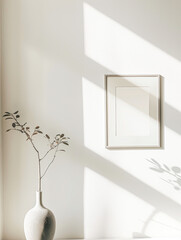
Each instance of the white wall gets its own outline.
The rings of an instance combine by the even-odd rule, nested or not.
[[[3,223],[3,202],[2,204],[3,196],[2,198],[3,192],[3,184],[2,182],[3,178],[2,174],[3,176],[3,171],[2,167],[3,169],[2,162],[2,135],[1,133],[0,140],[0,239],[2,239]],[[0,50],[0,92],[1,90],[1,77],[2,71],[1,73],[2,69],[1,64],[2,64],[1,57],[1,47]],[[0,118],[0,130],[2,133],[2,123]],[[1,45],[1,24],[0,26],[0,47]],[[0,20],[1,18],[1,3],[2,5],[1,0],[0,1]],[[1,104],[2,96],[0,99],[0,114],[1,112]]]
[[[2,195],[3,192],[2,188],[3,186],[2,181],[3,177],[2,176],[3,173],[2,168],[2,147],[1,136],[0,139],[0,239],[2,239],[2,235],[3,221],[3,213],[2,198],[3,200]],[[1,49],[0,52],[0,90],[1,88],[1,69],[2,71],[1,62]],[[0,26],[0,46],[1,44],[1,24]],[[0,2],[0,20],[1,18],[1,0]],[[1,121],[0,119],[0,129],[2,133],[2,128]],[[0,100],[0,114],[1,112],[1,98]]]
[[[59,156],[47,175],[43,185],[44,203],[55,213],[57,221],[56,238],[95,238],[153,236],[181,236],[181,178],[179,173],[180,169],[181,143],[181,96],[180,92],[181,84],[181,18],[180,14],[181,2],[177,0],[103,0],[3,0],[3,111],[9,111],[20,110],[24,121],[28,121],[33,126],[38,124],[53,136],[58,130],[71,137],[71,147]],[[164,123],[163,148],[156,150],[105,150],[104,85],[103,75],[108,73],[125,74],[162,74],[162,78]],[[4,199],[4,223],[3,240],[24,239],[23,228],[24,213],[34,205],[36,185],[36,165],[35,154],[21,135],[9,133],[3,135]],[[154,164],[148,161],[151,157],[161,165],[165,165],[171,169],[169,174],[167,169],[154,170]],[[6,129],[7,123],[2,128]]]

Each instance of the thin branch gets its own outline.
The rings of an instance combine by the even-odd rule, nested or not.
[[[45,153],[43,157],[40,158],[40,162],[41,161],[48,155],[48,153],[57,147],[62,143],[62,141],[58,143],[56,143],[58,144],[52,147]],[[54,140],[52,144],[55,142]],[[58,150],[57,149],[57,151],[58,151]]]
[[[57,147],[52,160],[48,165],[45,171],[41,177],[39,178],[42,179],[43,178],[51,165],[54,161],[56,156],[56,154],[58,150],[58,145]]]
[[[30,141],[33,147],[37,153],[38,155],[38,159],[40,162],[40,154],[36,147],[35,146],[32,139],[30,137]]]
[[[40,158],[40,162],[41,161],[47,156],[50,151],[54,149],[55,148],[50,148],[44,155],[44,156]]]

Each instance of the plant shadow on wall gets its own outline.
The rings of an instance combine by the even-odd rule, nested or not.
[[[152,158],[147,158],[149,159],[146,159],[149,163],[150,166],[149,169],[155,172],[160,176],[161,175],[160,179],[167,183],[176,190],[179,191],[181,190],[181,168],[177,166],[168,166],[168,165],[164,163],[160,163],[156,160]],[[180,232],[181,232],[181,229],[172,226],[159,221],[153,218],[160,212],[160,209],[156,208],[150,215],[144,223],[141,231],[138,236],[144,236],[146,231],[149,226],[150,222],[155,223],[160,225],[160,224],[166,227],[171,229],[175,229]]]
[[[161,176],[160,179],[167,183],[176,190],[179,191],[181,190],[181,168],[177,166],[168,166],[168,165],[164,163],[160,163],[156,160],[152,158],[147,158],[149,159],[145,159],[150,163],[150,165],[149,169],[155,172],[160,176]],[[150,215],[143,223],[142,230],[138,233],[134,233],[133,236],[138,237],[149,237],[145,234],[147,229],[148,228],[150,223],[155,223],[171,229],[175,229],[174,228],[178,231],[181,232],[181,229],[172,226],[159,221],[153,218],[160,212],[160,209],[156,208]]]
[[[147,220],[144,220],[142,230],[138,233],[133,233],[133,237],[143,237],[147,236],[146,229],[150,222],[153,221],[153,217],[158,213],[162,212],[166,214],[179,222],[181,219],[180,213],[181,207],[178,203],[171,199],[167,197],[163,194],[150,186],[146,184],[128,172],[120,168],[114,164],[97,154],[88,149],[84,148],[80,149],[84,154],[84,158],[82,158],[82,163],[84,166],[84,168],[88,168],[109,180],[121,188],[131,193],[144,201],[154,207],[155,210],[151,213]],[[160,222],[159,224],[163,225],[165,224]],[[171,228],[173,226],[167,226]]]
[[[159,162],[152,158],[148,159],[145,159],[150,163],[151,163],[150,169],[155,172],[159,175],[161,175],[161,179],[171,185],[175,190],[180,191],[181,189],[181,168],[177,166],[173,166],[169,167],[169,166],[163,163],[159,163]]]

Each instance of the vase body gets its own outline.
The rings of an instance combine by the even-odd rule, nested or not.
[[[36,203],[34,207],[30,210],[29,210],[25,216],[24,223],[24,230],[26,238],[26,240],[53,240],[54,235],[55,231],[55,218],[52,212],[48,209],[43,206],[42,201],[42,192],[36,192]]]

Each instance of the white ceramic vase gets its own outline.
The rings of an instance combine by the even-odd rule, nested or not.
[[[26,238],[26,240],[53,240],[54,235],[55,231],[55,227],[56,223],[55,222],[55,218],[52,212],[48,209],[43,206],[42,201],[42,192],[36,192],[36,203],[34,207],[30,210],[29,210],[25,216],[24,223],[24,230]]]

